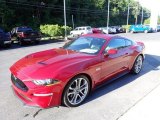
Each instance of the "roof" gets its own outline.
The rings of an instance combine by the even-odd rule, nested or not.
[[[86,34],[82,36],[86,36],[91,37],[101,38],[106,40],[110,40],[111,38],[115,37],[115,35],[105,34],[100,33],[96,33],[94,34]]]

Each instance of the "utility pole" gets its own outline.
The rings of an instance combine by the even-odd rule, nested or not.
[[[143,24],[143,18],[144,14],[143,13],[143,6],[142,8],[141,19],[141,24]]]
[[[67,34],[66,25],[67,27],[66,22],[66,0],[63,1],[64,5],[64,19],[65,31],[65,40],[67,40]]]
[[[127,28],[128,26],[129,20],[129,16],[130,12],[128,11],[130,11],[130,7],[129,4],[130,6],[130,1],[128,0],[128,6],[127,19]],[[126,34],[128,32],[126,29]]]
[[[72,24],[74,30],[74,19],[72,14]]]
[[[139,0],[137,2],[136,12],[135,17],[135,25],[137,25],[138,18],[139,10]]]
[[[108,0],[108,8],[107,21],[107,35],[109,33],[108,29],[109,25],[109,16],[110,12],[109,14],[110,6],[110,0]]]

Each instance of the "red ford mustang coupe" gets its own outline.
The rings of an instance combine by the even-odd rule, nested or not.
[[[54,106],[58,106],[62,104],[69,107],[74,107],[80,105],[86,98],[91,91],[95,88],[103,84],[111,81],[118,77],[130,72],[137,74],[141,71],[142,65],[144,58],[144,44],[141,42],[135,42],[131,40],[119,36],[115,36],[103,34],[88,34],[82,36],[75,40],[67,43],[61,48],[53,49],[48,50],[35,53],[28,55],[18,61],[10,68],[12,85],[13,90],[18,97],[27,105],[34,106],[38,106],[42,108],[45,108]]]

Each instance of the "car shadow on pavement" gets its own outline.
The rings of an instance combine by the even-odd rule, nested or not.
[[[145,59],[142,70],[141,71],[138,75],[130,74],[132,73],[127,74],[122,77],[117,79],[114,81],[99,88],[94,90],[89,96],[84,103],[85,104],[104,95],[126,85],[136,80],[138,80],[136,79],[151,71],[158,70],[160,69],[159,67],[160,65],[160,56],[158,56],[146,54],[145,57]]]
[[[49,40],[43,40],[39,42],[41,43],[37,44],[31,43],[27,43],[23,46],[21,46],[17,43],[13,43],[11,46],[12,47],[6,47],[0,48],[0,51],[9,50],[20,48],[29,47],[38,46],[47,44],[56,43],[61,43],[66,41],[62,40],[51,39]]]

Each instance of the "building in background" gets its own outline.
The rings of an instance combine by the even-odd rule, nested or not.
[[[155,31],[157,31],[158,17],[158,9],[151,9],[151,14],[150,23],[150,27]]]

